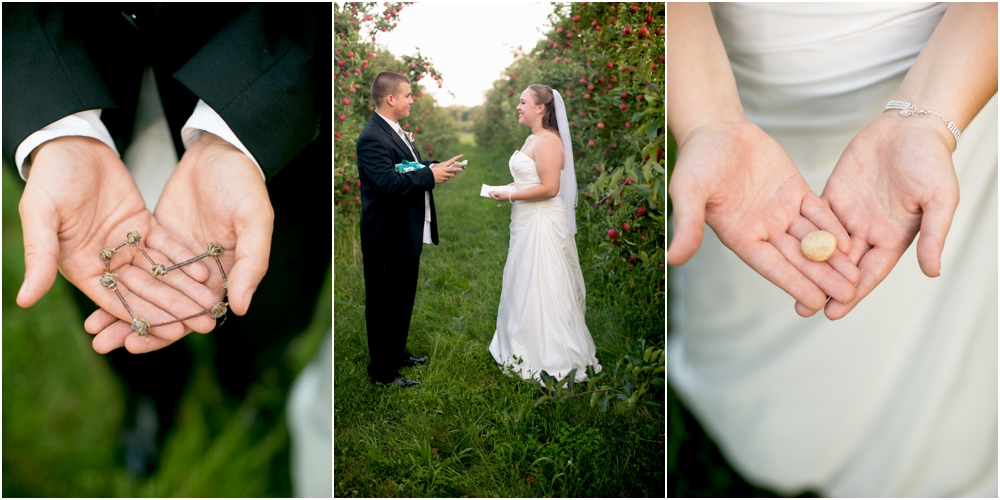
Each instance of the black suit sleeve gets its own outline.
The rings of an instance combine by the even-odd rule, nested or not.
[[[12,165],[16,148],[27,136],[56,121],[77,112],[92,109],[110,110],[101,116],[120,148],[131,133],[131,119],[137,99],[142,69],[146,61],[139,52],[139,32],[121,15],[122,7],[114,5],[99,5],[4,3],[2,7],[3,110],[2,117],[3,155]]]
[[[329,30],[330,4],[304,4],[277,3],[249,5],[231,19],[172,75],[220,115],[258,162],[269,180],[319,134],[321,115],[329,111],[330,79],[329,36],[323,38],[322,33]]]
[[[428,168],[402,174],[395,171],[394,164],[390,153],[386,146],[375,137],[362,135],[357,145],[358,165],[363,166],[368,179],[378,194],[392,196],[406,196],[418,192],[432,190],[435,184],[433,174]]]

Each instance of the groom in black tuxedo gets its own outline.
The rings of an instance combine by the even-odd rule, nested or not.
[[[399,375],[399,367],[426,364],[427,358],[414,358],[406,349],[406,340],[415,297],[420,256],[423,243],[438,244],[437,224],[432,192],[434,185],[449,181],[461,167],[450,167],[462,154],[442,163],[421,160],[418,151],[397,122],[409,115],[412,101],[410,82],[404,75],[383,71],[372,82],[371,95],[376,109],[357,141],[357,161],[362,193],[361,237],[366,293],[365,313],[370,357],[368,372],[371,382],[409,387],[420,384]],[[397,172],[395,166],[405,162],[415,162],[423,165],[420,169],[404,173]]]

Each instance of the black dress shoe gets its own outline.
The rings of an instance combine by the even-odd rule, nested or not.
[[[153,402],[148,398],[142,398],[135,409],[134,414],[127,423],[128,427],[121,432],[121,451],[126,471],[133,478],[145,478],[152,474],[158,466],[159,440],[159,419]]]
[[[397,385],[401,388],[407,388],[416,386],[421,385],[421,382],[410,380],[402,376],[400,376],[394,380],[391,384],[393,385]]]
[[[427,364],[428,357],[417,358],[410,356],[403,360],[400,364],[401,367],[410,367]]]

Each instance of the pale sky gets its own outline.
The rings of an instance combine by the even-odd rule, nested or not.
[[[401,21],[393,31],[376,35],[376,44],[384,46],[396,56],[414,55],[417,46],[443,76],[444,88],[439,90],[435,81],[427,76],[421,81],[443,108],[452,105],[474,106],[483,103],[485,93],[513,60],[512,50],[520,45],[528,52],[543,36],[543,31],[549,27],[548,16],[554,9],[553,4],[546,2],[474,2],[448,3],[423,1],[405,7],[400,14]],[[447,94],[449,90],[454,94],[454,98]]]

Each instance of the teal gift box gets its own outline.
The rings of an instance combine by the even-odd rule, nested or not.
[[[405,162],[395,165],[395,168],[398,173],[403,173],[415,171],[419,169],[426,168],[426,166],[420,163],[409,161],[403,161]]]

